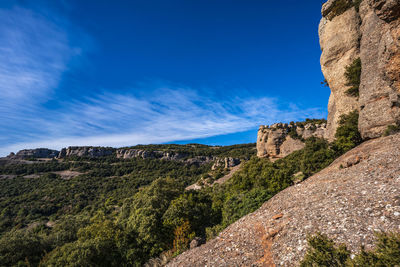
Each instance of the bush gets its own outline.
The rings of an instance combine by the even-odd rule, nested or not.
[[[309,247],[303,259],[300,264],[301,267],[326,266],[326,267],[337,266],[361,267],[368,266],[398,266],[400,262],[400,233],[376,233],[377,239],[375,249],[366,252],[363,247],[359,253],[352,260],[350,256],[350,252],[345,245],[337,245],[330,239],[326,235],[320,234],[308,237],[308,241]]]
[[[361,60],[362,59],[358,58],[353,61],[353,63],[346,67],[345,76],[345,77],[347,81],[346,86],[350,86],[350,87],[346,92],[347,96],[358,97],[359,95],[359,91],[361,72]]]
[[[331,267],[337,267],[344,266],[350,257],[350,252],[345,245],[337,245],[325,235],[319,233],[314,236],[307,237],[309,248],[300,264],[301,267],[312,267],[316,266]]]
[[[353,4],[357,12],[359,12],[360,5],[363,0],[353,0]]]
[[[334,19],[333,18],[342,14],[355,5],[353,3],[351,0],[337,0],[332,6],[330,11],[329,12],[326,17],[330,20]]]
[[[377,240],[375,249],[371,251],[366,251],[362,248],[361,252],[354,258],[352,262],[352,266],[360,266],[358,267],[367,266],[399,266],[400,262],[400,234],[390,233],[376,233]]]
[[[387,136],[400,132],[400,126],[398,125],[388,125],[388,127],[387,128],[383,134],[383,136]]]
[[[362,140],[361,135],[358,130],[358,120],[359,114],[356,110],[346,115],[342,115],[339,121],[339,127],[338,127],[335,135],[336,139],[331,146],[338,156],[348,151],[358,145],[361,144]]]

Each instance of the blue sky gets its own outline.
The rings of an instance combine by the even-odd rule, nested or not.
[[[0,5],[0,156],[24,148],[47,147],[57,149],[71,145],[123,146],[154,143],[185,143],[196,142],[215,145],[255,142],[258,126],[262,124],[325,117],[329,91],[319,83],[323,80],[319,63],[320,51],[317,32],[322,1],[211,0],[151,0],[147,1],[63,0],[56,1],[32,0],[1,0]]]

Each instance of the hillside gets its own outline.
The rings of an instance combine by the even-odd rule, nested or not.
[[[242,218],[222,232],[219,236],[206,244],[183,253],[166,266],[275,266],[296,266],[302,258],[307,248],[306,235],[321,232],[341,243],[346,243],[353,251],[358,250],[363,244],[366,249],[370,249],[373,242],[375,231],[400,231],[400,201],[399,197],[400,183],[400,134],[377,139],[366,142],[335,160],[330,166],[301,183],[286,189],[275,196],[255,212]]]
[[[22,150],[0,159],[0,266],[298,266],[396,266],[400,260],[400,78],[400,2],[380,0],[328,0],[322,7],[322,17],[319,27],[321,51],[321,68],[325,79],[323,83],[331,89],[327,119],[307,119],[301,122],[279,123],[259,126],[256,143],[227,146],[211,146],[196,144],[139,145],[119,148],[108,147],[72,146],[56,150],[42,148]],[[380,255],[391,259],[375,264],[380,258],[373,253],[376,232],[396,235],[391,244],[392,254],[380,251]],[[309,255],[316,250],[311,241],[312,236],[326,236],[334,242],[347,246],[332,247],[316,256],[329,258],[323,264]],[[370,258],[357,265],[350,261],[361,257]],[[337,261],[335,251],[336,247],[343,259]]]

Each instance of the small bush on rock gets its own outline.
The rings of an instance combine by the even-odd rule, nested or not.
[[[351,0],[339,0],[334,3],[334,4],[333,3],[330,11],[326,17],[330,20],[334,19],[333,18],[342,14],[355,5],[353,3]]]
[[[359,254],[356,255],[352,260],[350,256],[350,252],[345,245],[337,245],[325,235],[319,233],[314,236],[309,236],[308,241],[309,247],[303,259],[300,264],[301,267],[326,266],[326,267],[335,266],[361,267],[366,266],[397,266],[400,262],[400,233],[376,233],[377,239],[375,249],[367,251],[362,248]]]
[[[309,245],[309,248],[305,255],[304,259],[300,264],[301,267],[325,266],[328,267],[338,267],[345,266],[346,262],[350,259],[350,252],[345,245],[337,245],[325,235],[319,233],[314,236],[310,236],[307,240]]]
[[[339,127],[338,127],[335,135],[336,139],[332,144],[332,149],[337,153],[335,154],[340,155],[346,152],[360,144],[361,144],[362,140],[361,135],[358,130],[358,120],[359,114],[356,110],[346,115],[342,115],[339,122]]]
[[[387,136],[400,132],[400,125],[389,125],[383,134],[383,136]]]
[[[359,91],[361,72],[361,60],[362,59],[358,58],[353,61],[353,63],[346,67],[346,69],[345,76],[347,81],[346,86],[350,86],[350,87],[346,92],[347,96],[358,97],[359,95]]]

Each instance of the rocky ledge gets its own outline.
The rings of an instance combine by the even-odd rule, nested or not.
[[[41,158],[53,158],[57,156],[59,152],[60,151],[43,148],[38,148],[36,149],[27,149],[21,150],[15,154],[16,153],[9,153],[11,154],[7,156],[7,158],[12,159],[22,159]]]
[[[199,247],[183,253],[171,261],[167,266],[297,266],[304,255],[307,248],[306,236],[318,232],[324,233],[339,243],[345,243],[353,251],[358,251],[363,244],[367,250],[372,247],[375,231],[400,231],[400,134],[392,136],[371,140],[350,151],[339,158],[324,170],[301,183],[284,190],[265,203],[259,210],[242,218],[227,228],[216,238]]]
[[[92,157],[90,158],[108,156],[112,155],[115,151],[115,149],[114,148],[106,147],[101,147],[81,146],[71,146],[67,148],[63,148],[60,152],[58,156],[58,158],[64,158],[73,156],[80,157]]]
[[[257,157],[265,157],[274,160],[282,158],[297,150],[302,149],[305,145],[304,140],[311,137],[325,138],[327,130],[326,123],[314,124],[315,123],[299,124],[294,123],[290,124],[277,123],[270,126],[266,125],[260,126],[257,138]]]

